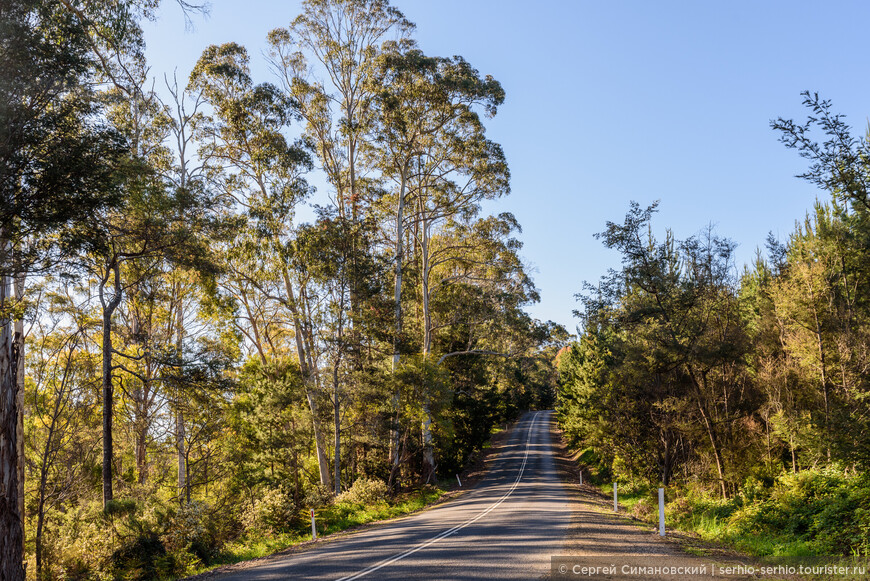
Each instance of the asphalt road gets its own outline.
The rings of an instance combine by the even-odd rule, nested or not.
[[[508,437],[501,453],[477,488],[455,500],[426,511],[324,544],[307,551],[275,559],[253,567],[216,576],[222,581],[244,581],[277,579],[382,580],[416,580],[539,579],[550,571],[550,556],[558,555],[571,520],[568,491],[563,487],[556,465],[553,437],[554,418],[552,412],[528,412],[517,422]]]

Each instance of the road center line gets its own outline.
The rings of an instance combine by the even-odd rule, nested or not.
[[[453,534],[475,522],[492,511],[506,500],[512,493],[519,484],[524,472],[528,457],[533,428],[539,413],[535,413],[529,426],[524,457],[515,481],[508,491],[497,501],[487,509],[476,516],[452,528],[442,532],[429,540],[378,564],[370,567],[352,576],[344,576],[336,581],[352,581],[360,578],[407,557],[431,545],[444,538]]]

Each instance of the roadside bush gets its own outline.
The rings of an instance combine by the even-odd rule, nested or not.
[[[753,510],[745,511],[737,520],[741,529],[775,534],[784,532],[796,539],[808,541],[813,550],[819,554],[840,555],[862,554],[867,556],[870,545],[867,533],[870,529],[870,479],[865,475],[847,475],[837,470],[827,469],[823,470],[808,470],[793,474],[786,474],[779,478],[770,497],[761,503]]]
[[[684,496],[679,497],[667,507],[668,511],[677,521],[691,526],[693,522],[696,526],[702,522],[718,522],[726,520],[739,509],[742,503],[739,499],[723,499],[711,496],[702,492],[690,492]]]
[[[821,513],[824,506],[840,495],[845,481],[843,475],[830,470],[820,471],[807,470],[793,474],[785,474],[779,478],[769,499],[763,503],[756,517],[762,529],[784,531],[796,537],[802,537],[810,533],[814,519]]]
[[[335,502],[342,503],[365,505],[371,505],[376,504],[384,500],[388,492],[388,488],[384,482],[380,480],[361,477],[355,481],[350,488],[335,498]]]
[[[254,502],[253,506],[244,511],[241,516],[241,522],[248,532],[263,534],[276,534],[292,530],[297,523],[292,498],[280,489],[266,489]]]
[[[309,508],[317,508],[331,505],[334,500],[334,495],[332,490],[328,487],[317,485],[306,490],[304,500],[304,505]]]
[[[110,559],[110,570],[116,579],[139,581],[169,577],[184,571],[184,562],[178,562],[177,555],[169,551],[164,541],[172,520],[172,511],[159,502],[138,503],[131,499],[122,499],[110,502],[103,513],[118,540]]]
[[[668,519],[684,527],[691,526],[691,516],[693,513],[693,504],[687,496],[680,495],[675,498],[666,504],[666,514]]]
[[[169,512],[166,530],[163,539],[168,552],[175,558],[182,570],[188,570],[201,564],[208,565],[219,550],[222,541],[225,536],[210,506],[203,502],[195,500]]]
[[[773,478],[760,478],[756,476],[749,476],[746,479],[740,491],[740,495],[745,504],[752,503],[765,500],[771,496],[775,479]]]
[[[176,568],[175,560],[167,552],[157,532],[153,531],[144,531],[124,542],[112,555],[111,561],[117,576],[125,580],[138,581],[145,581],[165,576],[174,572]]]

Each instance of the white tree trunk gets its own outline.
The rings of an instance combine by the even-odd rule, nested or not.
[[[423,219],[421,229],[422,233],[421,242],[422,274],[423,337],[422,353],[424,362],[427,362],[431,351],[432,335],[431,315],[429,305],[429,294],[430,290],[429,283],[429,223]],[[436,476],[435,472],[434,445],[432,430],[431,400],[428,391],[430,386],[426,385],[424,389],[423,404],[422,408],[423,416],[421,427],[423,450],[423,475],[427,483],[435,480]]]
[[[404,236],[403,222],[404,218],[404,202],[406,187],[406,167],[403,167],[400,179],[400,189],[397,207],[396,226],[395,273],[394,291],[395,309],[395,335],[393,346],[392,372],[396,373],[400,360],[400,356],[398,343],[402,330],[402,315],[401,296],[404,250],[403,246]],[[391,464],[395,467],[400,463],[399,446],[399,440],[400,436],[398,422],[399,393],[394,391],[392,403],[392,409],[395,422],[390,428],[390,456]]]

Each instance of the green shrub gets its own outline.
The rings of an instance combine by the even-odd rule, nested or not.
[[[835,499],[844,483],[842,475],[827,471],[821,472],[808,470],[794,474],[785,474],[778,479],[769,498],[761,502],[760,508],[754,515],[758,530],[775,531],[783,532],[796,538],[805,539],[811,536],[814,521],[826,506]]]
[[[94,502],[77,505],[62,513],[57,513],[56,533],[45,535],[45,573],[48,577],[75,580],[106,579],[110,578],[106,570],[109,566],[112,552],[115,546],[115,538],[111,527],[107,527],[101,503]]]
[[[220,527],[210,506],[206,503],[195,500],[169,512],[163,540],[168,552],[173,555],[180,568],[185,571],[190,570],[202,564],[208,565],[219,550],[220,546],[226,535],[221,534]]]
[[[125,498],[123,499],[115,499],[107,502],[103,511],[106,516],[110,518],[123,517],[135,514],[137,507],[135,499]]]
[[[274,534],[292,531],[298,523],[293,499],[281,489],[266,489],[241,516],[241,521],[246,530],[253,533],[266,534]]]
[[[770,488],[749,480],[740,495],[743,505],[727,518],[729,532],[736,537],[763,537],[776,541],[766,544],[765,550],[788,554],[798,551],[821,555],[869,555],[870,549],[870,480],[867,476],[849,475],[835,469],[809,470],[781,475]],[[702,503],[693,502],[693,510],[703,512]]]
[[[756,476],[747,477],[741,490],[740,495],[744,503],[752,503],[765,500],[771,496],[775,479],[771,478],[760,478]]]
[[[361,477],[355,481],[350,488],[335,498],[335,502],[362,505],[373,505],[383,501],[386,497],[388,490],[386,484],[380,480]]]
[[[317,485],[306,490],[304,500],[304,506],[311,508],[317,508],[331,505],[334,500],[334,495],[332,489],[321,485]]]
[[[145,581],[168,575],[175,571],[176,564],[173,558],[169,556],[163,543],[155,531],[147,531],[126,541],[112,554],[111,561],[117,576],[123,579],[133,581]]]

